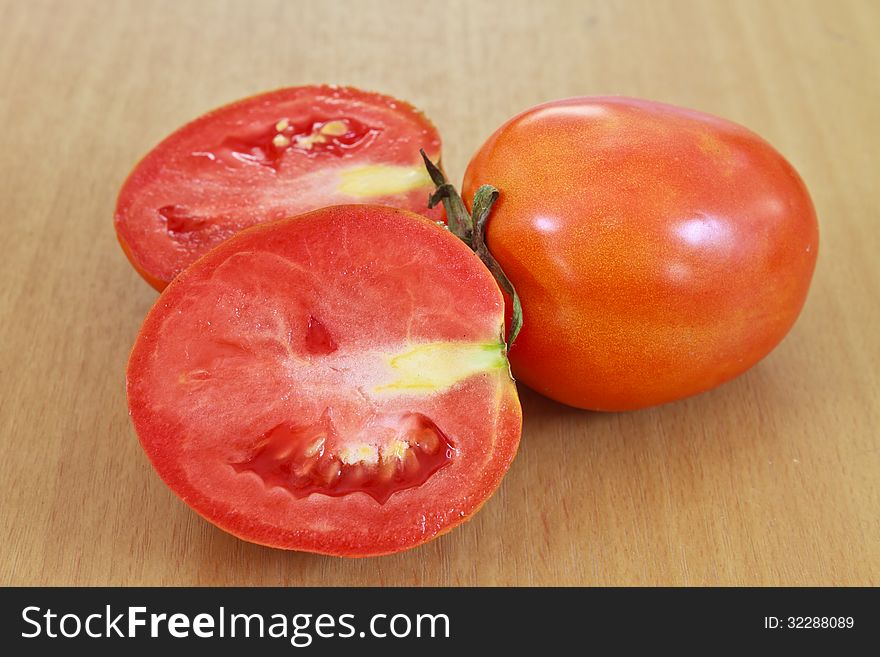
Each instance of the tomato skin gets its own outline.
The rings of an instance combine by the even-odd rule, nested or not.
[[[582,97],[545,103],[512,118],[493,134],[470,161],[463,184],[464,198],[471,198],[479,185],[492,184],[502,192],[488,224],[487,244],[514,284],[523,303],[524,326],[510,356],[515,377],[544,395],[576,407],[609,411],[631,410],[677,400],[710,389],[746,371],[769,353],[789,331],[804,304],[818,252],[817,217],[805,186],[793,167],[769,144],[742,126],[707,114],[649,101],[617,97]]]
[[[128,243],[121,234],[117,230],[117,240],[125,255],[129,262],[138,274],[152,287],[160,293],[167,286],[168,282],[157,278],[143,267],[137,258],[133,253],[131,248]]]

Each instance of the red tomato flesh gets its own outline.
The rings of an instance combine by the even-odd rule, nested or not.
[[[440,157],[441,139],[430,121],[407,103],[390,97],[351,88],[308,86],[278,90],[242,100],[211,112],[182,127],[154,148],[134,169],[119,194],[115,216],[116,235],[133,265],[153,286],[160,290],[178,273],[210,249],[242,229],[263,222],[280,219],[328,205],[350,203],[388,204],[417,212],[441,222],[442,211],[427,209],[426,198],[432,187],[419,157],[419,147]]]
[[[385,554],[421,544],[468,519],[495,490],[517,451],[521,428],[521,413],[503,342],[503,299],[489,271],[459,239],[424,218],[403,210],[369,205],[336,206],[246,230],[208,253],[169,285],[146,318],[131,355],[127,377],[130,412],[141,443],[161,477],[189,505],[214,524],[243,539],[270,546],[348,556]]]
[[[492,184],[501,191],[488,223],[487,244],[522,298],[524,325],[510,355],[515,377],[538,391],[565,404],[596,410],[629,410],[664,403],[705,391],[744,372],[771,351],[789,331],[804,304],[818,253],[818,224],[808,192],[795,170],[770,144],[740,125],[703,113],[644,100],[610,97],[583,97],[550,102],[525,111],[500,127],[475,154],[466,172],[462,191],[468,200],[481,184]]]

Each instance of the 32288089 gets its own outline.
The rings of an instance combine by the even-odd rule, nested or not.
[[[850,616],[832,617],[828,617],[790,616],[786,617],[766,616],[764,619],[764,625],[765,629],[850,629],[854,627],[854,618]]]

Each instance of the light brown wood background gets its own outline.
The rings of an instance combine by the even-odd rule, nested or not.
[[[871,1],[627,2],[356,2],[3,0],[0,4],[0,284],[0,584],[283,584],[287,585],[652,584],[835,585],[880,584],[880,295],[880,41],[880,3]],[[773,354],[747,375],[709,394],[652,410],[622,414],[595,414],[562,407],[522,388],[525,419],[523,448],[501,488],[472,522],[425,546],[396,556],[353,561],[278,551],[241,542],[196,517],[153,473],[129,423],[124,392],[126,358],[141,321],[157,295],[132,271],[116,244],[111,222],[116,192],[137,158],[178,125],[215,106],[262,90],[323,80],[380,90],[413,101],[432,117],[444,135],[446,168],[458,181],[472,152],[505,118],[540,101],[578,94],[614,93],[646,97],[711,111],[748,125],[774,143],[800,171],[812,193],[822,225],[819,263],[808,302],[793,332]]]

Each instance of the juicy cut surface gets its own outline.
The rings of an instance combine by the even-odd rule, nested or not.
[[[269,92],[227,105],[194,120],[165,139],[138,164],[120,192],[115,217],[118,236],[134,265],[160,288],[205,252],[248,226],[288,217],[324,206],[345,203],[380,203],[408,209],[442,220],[442,211],[427,209],[426,198],[432,186],[419,156],[419,147],[440,156],[440,136],[427,118],[406,103],[390,97],[351,88],[307,86]]]
[[[440,523],[469,514],[510,462],[518,435],[519,411],[502,341],[503,301],[489,273],[456,238],[427,221],[398,210],[346,205],[248,231],[201,261],[169,287],[146,322],[129,368],[129,397],[136,428],[158,471],[174,487],[179,478],[191,498],[205,498],[196,508],[210,519],[219,506],[227,514],[244,498],[263,522],[294,529],[322,527],[329,533],[346,530],[345,513],[366,513],[385,518],[398,504],[406,508],[422,496]],[[312,517],[320,500],[344,515],[331,520]],[[426,534],[429,508],[416,519]],[[396,526],[408,525],[397,509]]]

